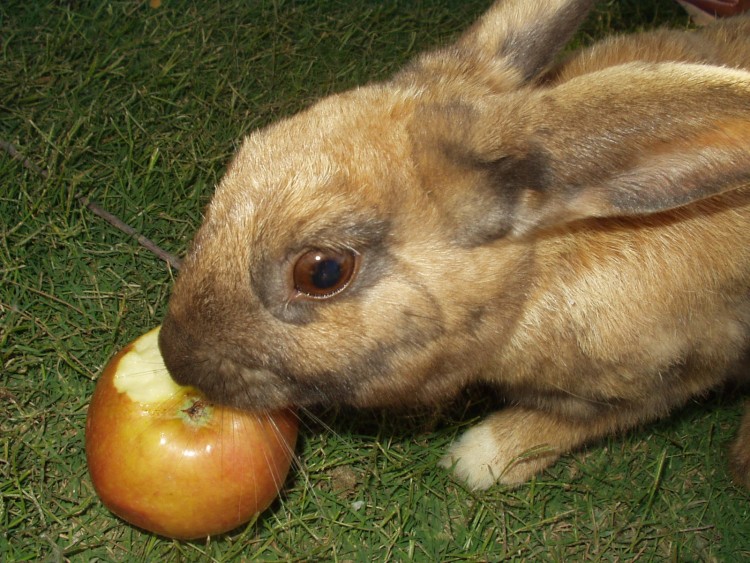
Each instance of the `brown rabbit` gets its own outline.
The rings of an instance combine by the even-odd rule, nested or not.
[[[734,377],[748,379],[741,367],[750,327],[750,17],[733,18],[696,32],[664,31],[612,39],[551,65],[592,4],[589,0],[500,0],[452,46],[423,55],[392,79],[326,98],[304,112],[248,136],[219,185],[174,289],[159,341],[167,365],[177,381],[199,387],[214,400],[247,409],[327,403],[367,406],[441,403],[472,381],[496,385],[512,403],[466,433],[442,461],[475,488],[522,482],[581,444],[662,416]],[[750,415],[746,415],[733,456],[737,479],[750,486]]]

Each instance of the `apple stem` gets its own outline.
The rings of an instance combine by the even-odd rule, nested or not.
[[[203,413],[206,407],[206,402],[201,399],[196,399],[189,407],[182,410],[189,417],[194,420],[198,419]]]

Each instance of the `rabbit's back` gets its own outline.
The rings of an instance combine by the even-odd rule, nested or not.
[[[517,400],[547,395],[557,410],[566,401],[572,411],[584,416],[589,407],[607,406],[610,401],[642,401],[656,399],[654,409],[672,409],[700,390],[720,383],[745,352],[750,330],[750,186],[675,210],[642,218],[618,218],[584,222],[542,235],[535,248],[535,266],[526,306],[514,337],[492,369],[493,379],[503,381]],[[711,369],[685,369],[684,362],[711,365]]]

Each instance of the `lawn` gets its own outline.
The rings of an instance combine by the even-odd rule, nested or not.
[[[83,435],[88,402],[101,367],[116,350],[161,321],[176,273],[159,258],[82,206],[78,196],[89,197],[173,254],[183,254],[229,158],[245,133],[299,110],[321,96],[391,74],[417,52],[451,39],[489,4],[489,0],[398,0],[165,2],[157,9],[144,1],[64,0],[2,1],[0,9],[0,362],[0,561],[229,561],[250,559],[315,561],[638,560],[737,561],[750,558],[750,504],[747,493],[730,483],[725,450],[738,425],[742,407],[739,396],[717,395],[687,408],[669,420],[597,444],[567,457],[529,484],[513,490],[498,486],[480,494],[468,491],[435,464],[450,441],[489,407],[488,400],[456,405],[441,416],[324,410],[303,417],[295,468],[278,501],[260,517],[232,533],[202,541],[176,542],[145,533],[112,516],[98,501],[86,471]],[[573,42],[586,44],[607,34],[665,25],[689,27],[688,19],[673,0],[600,2]]]

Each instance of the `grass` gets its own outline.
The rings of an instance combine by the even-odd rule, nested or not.
[[[725,467],[725,448],[737,426],[742,407],[735,397],[717,396],[670,419],[571,455],[529,484],[512,491],[498,486],[484,493],[470,493],[435,465],[445,447],[475,416],[456,412],[443,419],[396,417],[383,413],[319,413],[326,424],[306,419],[298,452],[300,464],[278,503],[243,529],[208,541],[178,543],[150,535],[119,521],[100,505],[87,476],[83,438],[87,404],[100,368],[119,347],[161,321],[174,275],[162,262],[80,206],[76,196],[86,194],[174,254],[183,252],[201,218],[201,212],[242,134],[300,109],[322,95],[390,74],[418,51],[450,39],[487,6],[487,0],[303,2],[261,0],[254,2],[166,2],[159,10],[137,1],[7,0],[0,5],[0,140],[13,144],[28,162],[0,154],[0,561],[227,561],[248,559],[330,561],[407,560],[425,561],[522,560],[739,560],[750,557],[750,504],[746,493],[731,485]],[[688,26],[687,19],[673,1],[601,2],[575,40],[584,44],[606,34],[663,25]]]

